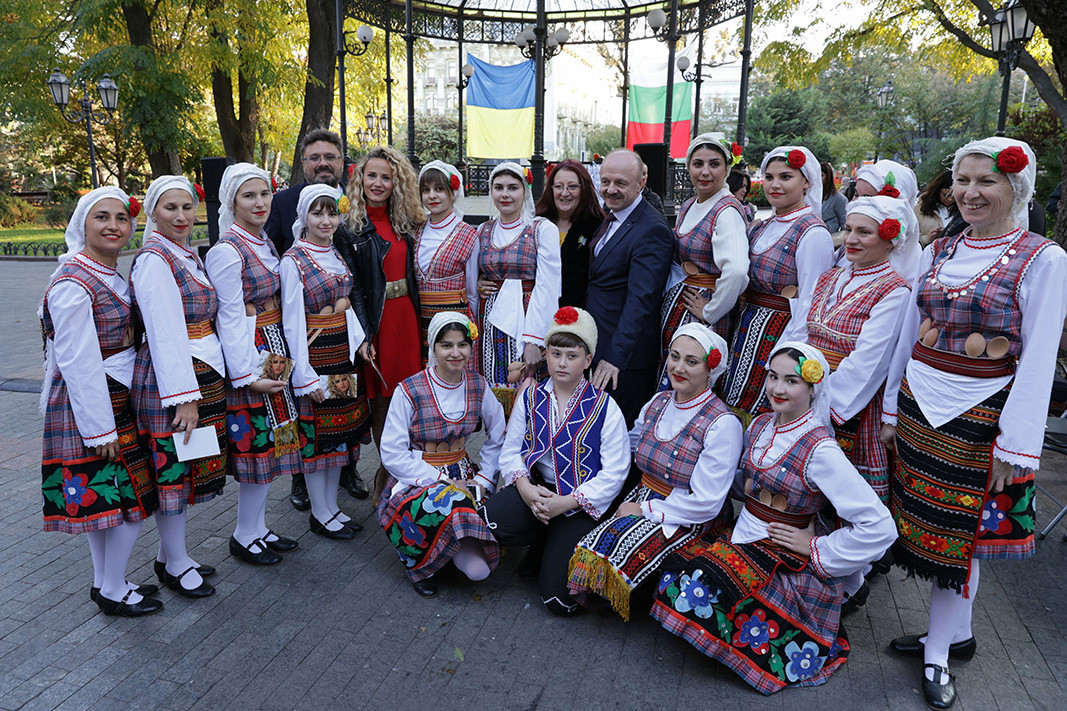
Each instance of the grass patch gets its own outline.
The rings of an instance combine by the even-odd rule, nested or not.
[[[45,226],[19,226],[14,228],[0,229],[0,242],[38,242],[47,243],[64,241],[64,231]]]

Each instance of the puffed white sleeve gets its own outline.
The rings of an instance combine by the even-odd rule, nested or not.
[[[704,321],[713,325],[733,309],[749,282],[749,246],[744,218],[738,210],[732,208],[722,209],[715,220],[711,239],[715,263],[721,273],[717,279],[714,291],[710,300],[703,308]]]
[[[480,452],[479,470],[476,476],[491,494],[495,489],[500,468],[499,463],[506,430],[507,420],[502,405],[482,378],[485,388],[482,405],[481,416],[487,435],[487,440],[482,446]]]
[[[225,243],[218,243],[208,251],[205,263],[206,270],[216,290],[218,301],[218,313],[216,319],[216,329],[222,345],[231,386],[237,388],[246,386],[257,380],[258,357],[254,341],[254,330],[249,327],[249,318],[245,312],[240,257],[235,248]]]
[[[795,261],[797,272],[797,296],[789,301],[792,316],[779,341],[806,341],[807,319],[818,278],[833,265],[834,246],[832,237],[824,225],[817,225],[810,228],[802,235],[796,248]]]
[[[86,288],[66,278],[53,284],[46,295],[48,307],[55,331],[53,347],[57,370],[63,377],[78,430],[86,447],[94,447],[118,440],[116,426],[94,319],[91,296]]]
[[[477,320],[479,309],[479,294],[477,288],[477,282],[479,274],[478,263],[480,250],[479,245],[479,241],[476,239],[465,266],[465,287],[468,301],[469,317],[473,320]]]
[[[515,398],[511,414],[507,424],[506,431],[500,453],[498,465],[501,476],[501,484],[505,486],[513,484],[519,477],[530,477],[530,472],[526,466],[521,454],[523,442],[529,425],[528,421],[525,396],[520,395]]]
[[[897,341],[890,360],[883,400],[883,408],[882,423],[896,426],[898,407],[897,401],[901,383],[914,346],[918,339],[920,324],[920,315],[917,303],[917,294],[922,282],[932,263],[933,257],[932,246],[927,246],[922,253],[915,285],[903,307],[904,311]]]
[[[822,577],[842,577],[858,570],[867,563],[880,557],[897,537],[896,528],[889,511],[847,458],[835,442],[821,442],[813,451],[807,469],[808,481],[822,492],[833,505],[844,525],[828,534],[812,537],[810,544],[810,562],[815,572]]]
[[[398,387],[390,402],[380,444],[382,464],[399,483],[408,486],[427,486],[444,477],[441,471],[422,460],[421,452],[411,449],[409,431],[415,413],[413,405],[403,387]]]
[[[310,365],[307,342],[307,325],[305,308],[303,279],[295,259],[284,255],[279,268],[281,287],[282,313],[282,324],[286,342],[290,350],[290,356],[294,362],[291,378],[294,393],[299,396],[308,395],[316,390],[320,389],[318,375]]]
[[[1043,443],[1044,427],[1055,369],[1057,351],[1067,308],[1067,253],[1057,245],[1049,245],[1042,250],[1025,274],[1019,288],[1019,303],[1022,313],[1021,337],[1022,345],[1013,383],[999,420],[999,434],[995,441],[993,454],[997,459],[1016,466],[1038,470]]]
[[[184,314],[182,298],[172,270],[162,257],[151,252],[145,252],[137,258],[131,271],[131,280],[144,324],[152,361],[152,365],[159,388],[161,405],[168,407],[201,399],[201,395],[193,364]]]
[[[858,336],[854,350],[846,357],[829,377],[829,391],[831,395],[831,415],[835,423],[840,424],[848,421],[866,407],[886,378],[898,339],[906,308],[910,301],[910,289],[903,286],[892,291],[874,305]]]
[[[689,481],[689,492],[675,489],[663,500],[651,500],[642,504],[643,513],[649,520],[669,526],[694,525],[706,523],[718,515],[727,499],[734,480],[742,449],[743,429],[739,419],[731,415],[724,415],[719,417],[704,434],[704,445]]]
[[[597,475],[581,484],[574,490],[573,494],[580,507],[594,519],[600,519],[606,512],[623,487],[630,468],[631,459],[628,435],[624,418],[618,406],[612,398],[608,398],[606,402],[607,410],[601,432],[600,451],[601,468]]]
[[[535,282],[526,312],[522,339],[523,344],[533,344],[543,348],[549,321],[558,309],[558,303],[561,291],[561,258],[559,232],[557,227],[546,219],[539,219],[536,232],[537,246],[537,264]]]

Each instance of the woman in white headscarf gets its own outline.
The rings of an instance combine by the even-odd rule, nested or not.
[[[263,228],[269,214],[272,196],[269,174],[248,162],[227,166],[220,185],[219,240],[208,252],[205,266],[219,297],[217,323],[228,374],[227,397],[230,469],[239,485],[237,526],[229,542],[229,551],[238,559],[256,565],[273,565],[282,561],[281,553],[298,548],[295,540],[274,533],[265,523],[265,512],[270,483],[279,476],[300,471],[298,409],[289,383],[290,351],[281,328],[280,258]]]
[[[561,264],[559,231],[549,220],[535,216],[530,171],[512,162],[500,163],[491,173],[489,181],[492,204],[492,218],[481,225],[479,232],[479,311],[477,319],[482,336],[476,362],[507,413],[511,411],[515,396],[516,385],[509,381],[509,364],[522,362],[526,377],[534,376],[541,361],[545,335],[552,316],[556,312],[561,289]]]
[[[695,137],[687,150],[686,165],[696,194],[681,205],[675,229],[674,256],[665,292],[661,334],[663,352],[659,376],[659,390],[669,389],[669,347],[676,329],[681,325],[693,321],[706,324],[725,339],[730,337],[732,324],[729,315],[748,284],[749,257],[748,253],[747,224],[741,203],[731,193],[725,179],[731,168],[741,160],[740,145],[730,143],[722,132],[708,132]]]
[[[856,193],[853,200],[863,197],[885,196],[899,200],[911,213],[900,222],[908,234],[914,233],[921,234],[918,218],[914,210],[918,196],[918,187],[917,178],[911,168],[892,160],[881,160],[869,165],[865,165],[858,171],[856,181]],[[913,282],[918,273],[918,267],[922,246],[919,240],[910,240],[905,244],[898,245],[894,250],[894,269],[909,282]],[[836,263],[842,267],[846,260],[842,251]]]
[[[363,527],[341,511],[336,501],[342,466],[358,461],[361,440],[370,429],[370,419],[363,378],[356,373],[357,353],[366,336],[350,303],[353,277],[332,242],[342,218],[349,209],[349,200],[339,189],[322,183],[305,186],[299,194],[292,231],[294,244],[282,257],[280,270],[283,330],[294,362],[291,384],[299,401],[301,438],[306,441],[301,451],[302,465],[311,505],[309,524],[311,532],[332,539],[350,540]]]
[[[745,503],[733,529],[716,538],[700,537],[672,555],[661,578],[651,615],[669,631],[690,641],[699,651],[727,665],[761,693],[770,694],[788,686],[823,685],[849,654],[849,644],[840,627],[841,578],[882,554],[895,537],[890,513],[839,449],[829,424],[828,362],[819,350],[801,342],[780,342],[767,359],[765,389],[773,411],[757,416],[746,433],[738,484],[743,486]],[[828,503],[847,525],[829,531],[818,515]]]
[[[763,391],[763,372],[770,352],[779,340],[802,336],[816,281],[833,263],[834,241],[821,219],[822,185],[820,165],[810,151],[804,147],[780,146],[766,155],[761,166],[765,194],[775,211],[774,216],[751,228],[749,235],[749,286],[742,296],[743,304],[734,329],[730,358],[730,367],[722,387],[723,399],[747,424],[755,415],[770,409]]]
[[[202,190],[183,176],[167,175],[152,181],[145,198],[146,223],[145,238],[132,266],[130,283],[145,330],[145,339],[138,349],[133,391],[140,432],[148,439],[153,453],[150,463],[158,488],[160,505],[155,517],[160,540],[154,568],[160,582],[187,597],[205,597],[215,591],[203,578],[215,571],[212,567],[200,565],[189,556],[186,547],[186,506],[212,499],[221,492],[225,483],[227,446],[224,357],[213,324],[218,308],[216,293],[196,252],[188,244]],[[213,428],[218,454],[190,460],[178,456],[177,445],[187,443],[197,428]]]
[[[475,228],[463,221],[464,186],[462,174],[453,166],[435,159],[423,166],[419,173],[419,188],[422,205],[428,214],[428,220],[415,231],[415,274],[419,289],[420,323],[423,353],[428,353],[427,330],[434,315],[443,311],[456,311],[474,316],[477,312],[478,296],[477,288],[478,268],[478,234]]]
[[[949,708],[956,697],[955,683],[948,671],[948,658],[969,659],[977,649],[971,629],[971,611],[979,580],[978,559],[1023,559],[1034,553],[1034,474],[1039,464],[1060,331],[1067,309],[1067,255],[1061,247],[1026,229],[1028,204],[1033,192],[1036,164],[1034,153],[1025,142],[1000,137],[971,142],[955,152],[952,171],[955,201],[969,227],[957,235],[939,237],[924,250],[916,283],[891,366],[885,395],[883,441],[896,448],[899,464],[891,482],[893,512],[900,534],[894,560],[910,572],[932,581],[928,634],[898,638],[890,646],[900,654],[924,657],[923,694],[933,708]]]
[[[504,440],[506,423],[503,410],[484,379],[467,368],[478,335],[476,326],[466,314],[445,311],[434,315],[428,330],[430,345],[427,368],[403,381],[391,401],[382,440],[382,460],[390,476],[377,510],[377,519],[406,566],[408,579],[419,596],[433,597],[439,589],[434,574],[450,560],[471,580],[482,580],[497,566],[501,548],[475,509],[480,500],[495,489],[500,451]],[[482,422],[489,438],[482,444],[478,466],[472,462],[465,445]]]
[[[629,436],[635,462],[642,472],[641,482],[614,514],[580,540],[570,563],[569,589],[573,595],[591,592],[608,599],[624,619],[630,619],[630,598],[633,590],[656,574],[669,554],[711,530],[727,528],[732,521],[732,505],[727,501],[742,449],[742,427],[737,417],[712,391],[717,378],[727,369],[726,342],[704,324],[690,323],[678,327],[670,344],[667,366],[672,390],[656,394],[643,408]]]
[[[116,187],[104,187],[91,191],[80,199],[66,229],[67,250],[51,278],[39,311],[46,340],[45,375],[41,399],[44,422],[42,480],[44,530],[87,534],[93,565],[93,580],[89,595],[105,614],[135,617],[159,611],[163,603],[150,596],[159,590],[154,586],[136,587],[126,582],[126,568],[144,518],[152,514],[158,505],[156,490],[147,464],[148,452],[138,435],[128,392],[133,378],[133,325],[132,300],[126,283],[116,270],[118,254],[128,243],[136,227],[137,202]]]

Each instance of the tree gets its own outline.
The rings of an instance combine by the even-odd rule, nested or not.
[[[832,162],[836,164],[844,163],[852,167],[861,165],[868,156],[871,148],[874,143],[874,135],[868,127],[862,126],[837,134],[830,135],[828,143]]]

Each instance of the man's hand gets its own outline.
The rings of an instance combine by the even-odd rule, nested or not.
[[[602,360],[598,363],[590,383],[595,387],[602,390],[607,390],[607,384],[610,382],[614,391],[618,386],[618,377],[620,370],[609,362]]]

